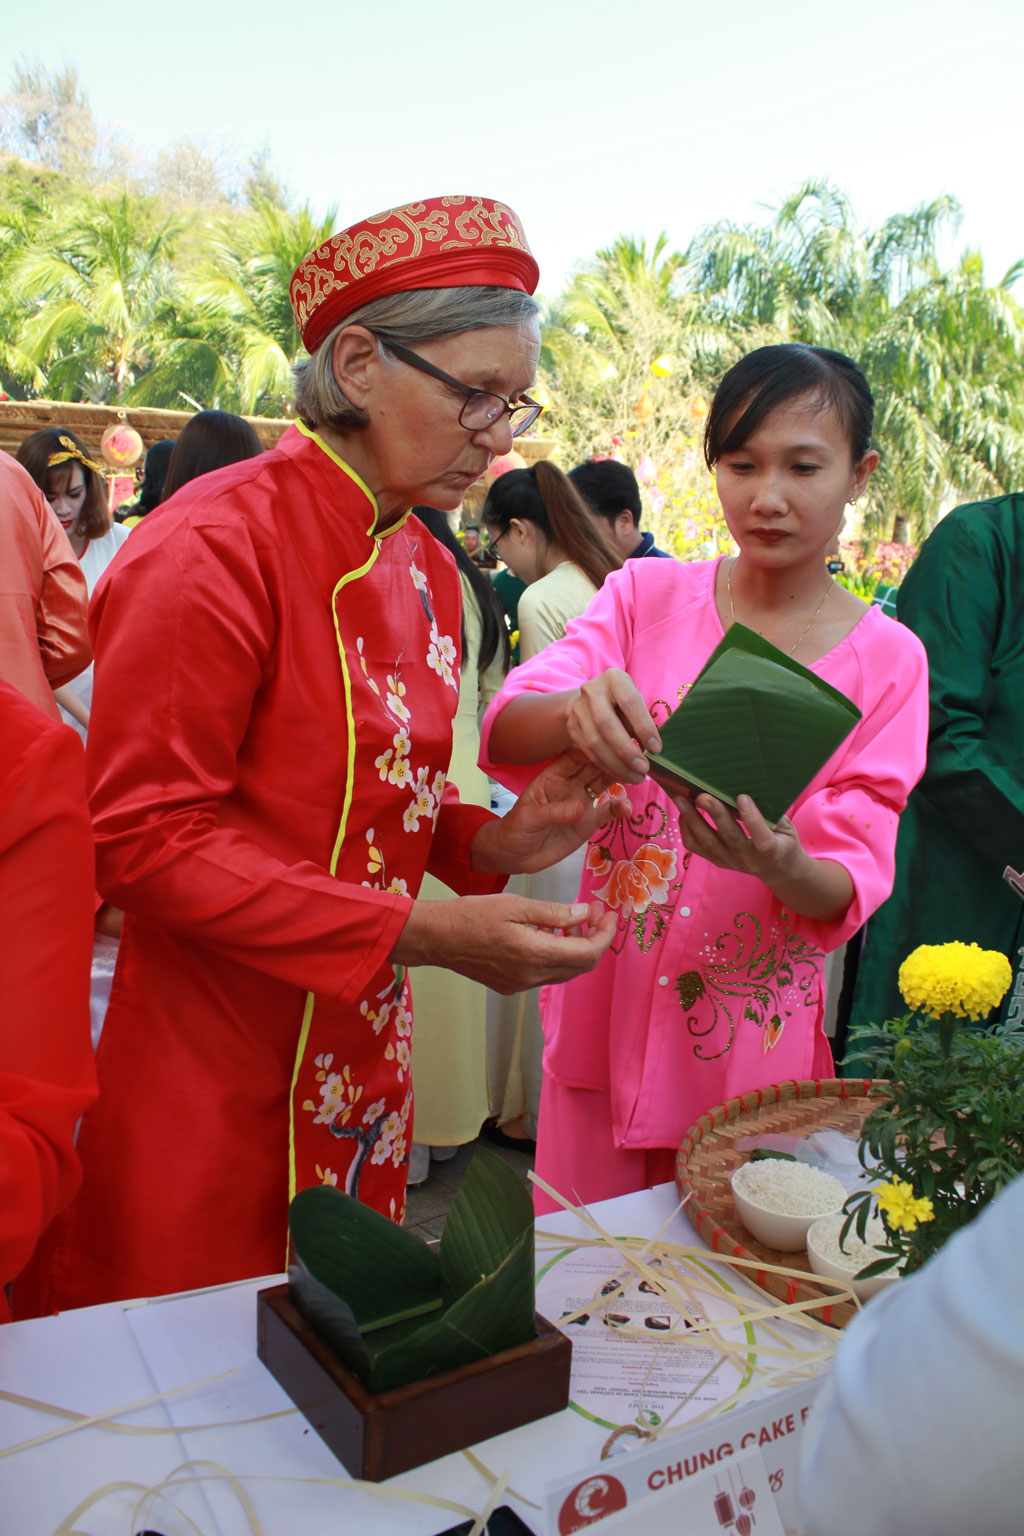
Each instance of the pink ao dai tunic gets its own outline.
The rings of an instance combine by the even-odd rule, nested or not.
[[[601,830],[588,849],[581,898],[601,900],[619,916],[615,942],[596,970],[544,994],[545,1075],[566,1087],[598,1090],[610,1099],[613,1139],[618,1148],[674,1148],[699,1115],[735,1094],[782,1080],[831,1075],[833,1061],[823,1030],[823,957],[854,934],[891,891],[898,817],[924,766],[928,711],[926,662],[923,648],[911,632],[872,607],[844,640],[812,666],[814,671],[857,703],[864,718],[811,782],[789,814],[812,856],[837,860],[849,873],[856,893],[844,917],[830,924],[793,914],[756,877],[717,868],[682,846],[676,810],[654,781],[613,789],[627,813]],[[568,625],[567,636],[512,672],[484,719],[481,762],[498,780],[520,790],[534,770],[493,762],[488,750],[492,722],[510,700],[522,693],[568,690],[614,666],[629,673],[659,725],[682,698],[724,633],[714,599],[715,562],[631,561],[609,577],[582,617]]]

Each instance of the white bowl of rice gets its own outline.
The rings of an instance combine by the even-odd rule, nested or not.
[[[879,1217],[873,1216],[868,1220],[864,1242],[857,1235],[856,1226],[852,1225],[844,1244],[840,1248],[840,1236],[846,1217],[845,1212],[815,1220],[807,1232],[807,1255],[812,1271],[823,1277],[850,1284],[858,1298],[864,1301],[901,1277],[895,1258],[891,1270],[862,1281],[853,1280],[858,1271],[882,1257],[885,1240],[885,1228]]]
[[[809,1228],[821,1217],[841,1210],[847,1194],[839,1180],[808,1164],[775,1158],[767,1158],[741,1164],[731,1176],[734,1203],[739,1218],[757,1240],[774,1249],[790,1252],[804,1249]]]

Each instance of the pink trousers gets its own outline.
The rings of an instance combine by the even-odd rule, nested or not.
[[[610,1098],[605,1092],[568,1087],[545,1073],[542,1086],[535,1172],[572,1204],[589,1204],[673,1180],[676,1148],[623,1149],[614,1144]],[[560,1209],[538,1186],[534,1187],[535,1213],[540,1216]]]

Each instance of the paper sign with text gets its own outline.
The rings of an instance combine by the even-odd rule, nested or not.
[[[763,1455],[756,1449],[749,1449],[717,1467],[707,1469],[674,1486],[665,1497],[644,1500],[600,1517],[601,1536],[681,1536],[722,1536],[723,1529],[736,1536],[786,1536],[772,1495]],[[560,1506],[557,1525],[548,1526],[551,1536],[569,1536],[595,1525],[594,1511],[606,1500],[610,1474],[602,1473],[582,1482]]]
[[[567,1504],[574,1509],[580,1490],[595,1484],[590,1494],[585,1494],[580,1524],[571,1527],[575,1531],[645,1501],[645,1519],[653,1508],[652,1496],[675,1492],[688,1481],[710,1471],[736,1465],[736,1458],[752,1450],[760,1450],[779,1517],[786,1528],[796,1528],[796,1485],[801,1429],[825,1377],[818,1377],[678,1432],[665,1434],[649,1446],[611,1457],[548,1486],[544,1497],[549,1532],[563,1536],[570,1528],[559,1523]],[[758,1523],[758,1536],[764,1536]]]

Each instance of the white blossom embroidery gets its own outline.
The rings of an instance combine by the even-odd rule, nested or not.
[[[458,683],[452,670],[457,657],[457,651],[451,636],[440,636],[435,623],[431,623],[430,642],[427,654],[428,665],[449,685],[458,690]]]
[[[380,1165],[390,1158],[396,1168],[401,1166],[407,1155],[406,1131],[412,1102],[411,1094],[407,1094],[400,1113],[392,1112],[383,1123],[380,1136],[375,1144],[371,1157],[371,1162]]]

